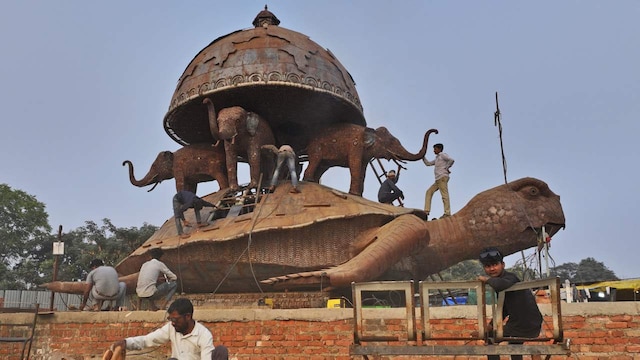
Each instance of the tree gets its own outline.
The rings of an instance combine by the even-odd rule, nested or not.
[[[48,223],[48,215],[45,210],[45,205],[32,196],[23,191],[14,189],[6,184],[0,184],[0,257],[3,261],[0,265],[0,289],[20,289],[29,288],[32,284],[23,277],[25,272],[36,271],[38,265],[39,255],[43,253],[50,236],[51,228]]]
[[[6,184],[0,184],[0,257],[2,261],[0,265],[0,289],[30,289],[39,284],[52,280],[54,259],[52,253],[53,242],[58,240],[57,234],[52,234],[44,204],[40,202],[33,196],[22,191],[13,189]],[[84,226],[73,230],[63,235],[61,240],[65,243],[65,254],[59,257],[59,270],[57,279],[64,281],[80,281],[85,279],[88,272],[88,263],[95,258],[101,258],[106,264],[115,265],[144,243],[158,228],[145,222],[142,227],[118,228],[108,219],[103,219],[101,226],[92,221],[86,221]]]
[[[619,280],[615,273],[609,269],[601,262],[596,261],[593,257],[588,257],[588,258],[581,260],[577,268],[576,273],[573,279],[573,282],[589,282],[596,281]]]
[[[613,280],[618,280],[618,278],[613,271],[609,269],[601,262],[596,261],[593,257],[589,257],[582,260],[577,264],[571,262],[560,265],[552,269],[552,275],[560,277],[562,281],[568,280],[573,283],[580,283]]]
[[[556,276],[560,278],[561,282],[566,282],[564,281],[568,280],[572,283],[575,278],[578,267],[577,263],[569,262],[570,263],[565,263],[555,267],[551,269],[551,275]]]
[[[484,270],[482,266],[478,260],[465,260],[454,265],[442,271],[440,274],[445,281],[455,281],[472,280],[476,280],[477,276],[484,274]]]
[[[142,227],[117,228],[109,219],[104,218],[101,226],[92,221],[86,221],[84,226],[63,234],[62,239],[65,244],[65,254],[59,258],[59,270],[57,279],[61,281],[83,281],[89,272],[88,265],[91,260],[97,258],[103,260],[105,264],[115,266],[146,241],[158,228],[145,222]],[[45,271],[49,276],[45,279],[51,279],[51,271]],[[52,268],[53,260],[49,260],[51,265],[48,269]]]

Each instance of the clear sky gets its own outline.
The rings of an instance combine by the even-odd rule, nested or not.
[[[440,133],[431,137],[431,143],[443,142],[447,153],[456,160],[449,184],[453,212],[461,208],[477,193],[504,183],[497,126],[494,126],[495,92],[499,92],[508,180],[531,176],[546,181],[554,192],[560,195],[568,226],[552,240],[551,255],[557,265],[592,257],[610,267],[620,278],[640,277],[637,258],[640,251],[636,225],[639,207],[637,140],[640,124],[640,1],[429,1],[333,0],[317,1],[279,0],[266,3],[284,27],[304,34],[336,55],[354,78],[369,127],[386,126],[411,151],[418,151],[425,130],[436,127]],[[61,224],[65,231],[82,226],[86,220],[110,219],[119,227],[141,226],[145,222],[159,226],[173,214],[170,206],[176,183],[166,180],[152,192],[130,185],[122,160],[132,160],[140,178],[160,151],[180,148],[164,132],[162,122],[178,79],[194,56],[215,38],[250,26],[266,1],[88,1],[10,0],[0,3],[0,95],[1,123],[0,182],[29,193],[45,204],[54,231]],[[405,191],[407,207],[423,208],[425,190],[433,181],[433,169],[418,162],[409,164],[398,185]],[[322,183],[347,192],[350,178],[345,170],[329,170]],[[369,169],[364,196],[375,200],[378,184]],[[432,216],[443,213],[439,193],[435,193]],[[218,190],[217,182],[198,188],[199,196]],[[248,182],[246,171],[240,182]]]

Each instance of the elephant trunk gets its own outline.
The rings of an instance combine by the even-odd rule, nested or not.
[[[422,159],[426,154],[427,149],[428,145],[428,140],[431,133],[439,134],[437,129],[430,129],[425,133],[422,147],[418,153],[414,154],[409,152],[403,147],[398,151],[390,150],[392,153],[398,160],[415,161]]]
[[[155,184],[149,191],[153,190],[155,187],[161,180],[158,180],[158,174],[154,174],[150,170],[143,179],[137,180],[134,175],[134,168],[132,162],[126,159],[122,164],[124,166],[128,164],[129,166],[129,178],[132,185],[139,187],[143,187],[151,184]]]
[[[215,144],[220,140],[220,134],[217,121],[217,116],[215,108],[213,102],[208,98],[204,98],[203,102],[207,107],[209,121],[209,125],[210,131]]]

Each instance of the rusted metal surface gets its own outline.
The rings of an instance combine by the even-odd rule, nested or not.
[[[323,290],[348,288],[352,282],[421,279],[464,260],[476,258],[481,249],[489,245],[499,247],[503,253],[510,254],[537,245],[537,235],[534,230],[544,226],[551,237],[564,226],[565,219],[559,199],[541,180],[525,178],[481,192],[477,195],[459,212],[450,217],[428,222],[423,211],[382,204],[334,190],[315,183],[299,183],[300,194],[290,194],[291,185],[283,182],[273,193],[260,195],[257,203],[248,201],[250,197],[230,198],[249,211],[212,220],[205,227],[192,230],[187,237],[178,237],[174,221],[170,219],[144,244],[115,267],[131,289],[147,251],[155,246],[164,249],[163,261],[179,276],[181,290],[188,293],[277,291],[310,289]],[[223,191],[204,197],[209,202],[220,205],[228,194]],[[194,212],[189,211],[184,215],[195,224]]]
[[[298,155],[307,155],[319,165],[312,177],[316,181],[329,166],[345,166],[338,160],[353,155],[354,146],[337,147],[319,155],[306,151],[311,142],[337,126],[348,126],[359,131],[343,131],[334,143],[355,144],[364,169],[372,157],[387,157],[371,151],[374,136],[387,130],[365,128],[365,122],[353,79],[334,56],[304,35],[278,26],[279,21],[266,9],[255,18],[256,28],[234,32],[216,39],[196,55],[180,78],[164,122],[167,133],[180,144],[214,144],[218,140],[225,141],[225,156],[231,191],[225,188],[204,198],[211,203],[224,205],[225,213],[214,213],[205,227],[192,230],[187,237],[178,237],[174,220],[166,221],[152,237],[117,266],[118,272],[125,277],[130,293],[146,252],[153,247],[161,247],[165,253],[162,260],[179,276],[180,290],[188,293],[273,291],[312,289],[346,289],[354,281],[423,279],[427,276],[464,260],[473,258],[486,245],[498,246],[504,254],[508,254],[537,245],[536,229],[545,226],[550,236],[564,226],[565,219],[558,197],[540,180],[526,178],[488,190],[476,196],[456,215],[437,221],[427,221],[424,211],[385,205],[331,189],[312,182],[301,182],[299,194],[290,194],[290,184],[281,184],[272,195],[259,190],[230,196],[236,190],[235,163],[237,156],[252,164],[251,188],[256,185],[255,169],[265,163],[248,160],[258,155],[256,148],[248,145],[260,128],[243,116],[228,116],[245,125],[241,136],[224,122],[227,113],[254,113],[263,117],[274,136],[260,142],[291,145]],[[415,154],[407,152],[391,134],[380,141],[393,159],[419,160],[425,154],[429,133],[438,131],[432,128],[425,135],[422,148]],[[361,195],[364,174],[352,177],[350,193]],[[163,178],[148,174],[141,182],[135,179],[130,168],[131,182],[143,186]],[[230,152],[230,144],[244,147]]]
[[[209,130],[206,107],[202,104],[203,97],[209,97],[217,110],[233,106],[240,106],[249,111],[259,114],[267,120],[280,144],[290,144],[300,155],[314,129],[334,122],[345,122],[365,125],[362,106],[352,77],[332,53],[320,46],[305,35],[279,26],[277,18],[266,9],[256,16],[253,28],[233,32],[215,40],[199,52],[189,64],[180,78],[164,120],[164,127],[171,138],[181,144],[214,142]]]
[[[229,187],[225,157],[225,152],[222,145],[212,146],[212,144],[191,144],[183,147],[174,152],[166,151],[160,152],[146,174],[142,179],[136,179],[134,173],[134,167],[132,162],[128,160],[123,161],[123,166],[129,165],[129,178],[132,185],[140,187],[152,185],[154,186],[147,191],[152,191],[158,184],[164,180],[175,178],[176,191],[186,190],[191,192],[196,193],[198,183],[217,180],[221,189]]]
[[[467,259],[475,258],[481,249],[489,245],[498,246],[506,255],[537,245],[535,229],[544,225],[551,236],[564,226],[565,219],[558,197],[540,180],[525,178],[486,191],[476,196],[459,212],[448,218],[426,222],[423,211],[385,205],[347,194],[313,183],[301,182],[299,194],[289,194],[290,184],[281,184],[273,194],[264,195],[251,212],[235,217],[228,217],[212,221],[207,227],[191,232],[188,238],[178,238],[173,220],[167,221],[146,243],[118,265],[117,269],[121,275],[137,273],[144,260],[144,255],[151,247],[162,247],[165,252],[163,261],[179,275],[184,291],[191,293],[206,292],[233,292],[333,288],[348,288],[353,281],[420,279]],[[221,200],[224,194],[214,193],[204,199],[215,204]]]

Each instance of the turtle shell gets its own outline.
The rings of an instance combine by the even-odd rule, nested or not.
[[[241,106],[247,110],[259,114],[269,122],[279,144],[287,143],[302,153],[308,139],[319,127],[338,122],[345,122],[366,125],[361,104],[351,75],[331,52],[321,47],[306,35],[278,26],[279,20],[265,9],[254,20],[255,28],[240,30],[218,38],[198,53],[189,64],[179,80],[168,111],[164,119],[164,127],[169,136],[181,144],[214,142],[209,129],[207,108],[202,102],[205,97],[211,98],[217,111],[226,107]]]

